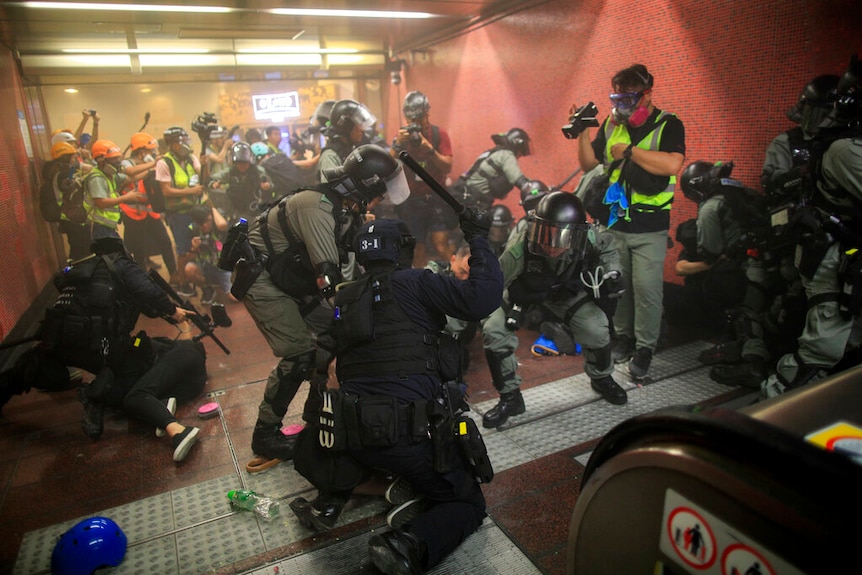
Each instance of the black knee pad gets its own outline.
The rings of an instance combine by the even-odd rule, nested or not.
[[[279,366],[278,373],[279,384],[275,396],[269,402],[276,414],[282,417],[286,414],[289,405],[303,381],[312,378],[316,372],[314,363],[315,359],[314,351],[284,359],[292,363],[290,371],[285,372]]]

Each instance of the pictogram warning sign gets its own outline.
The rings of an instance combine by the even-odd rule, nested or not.
[[[716,561],[716,542],[714,534],[708,522],[698,512],[687,506],[679,506],[669,512],[666,524],[672,547],[679,558],[688,565],[696,569],[707,569]]]

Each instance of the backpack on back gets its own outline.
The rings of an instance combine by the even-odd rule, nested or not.
[[[119,296],[119,282],[112,257],[92,255],[63,269],[54,276],[54,283],[60,293],[53,306],[46,310],[42,328],[42,342],[51,353],[66,365],[77,367],[95,373],[116,361],[125,347],[131,327],[124,324],[123,304]]]
[[[722,178],[714,193],[722,195],[734,219],[752,239],[763,239],[771,233],[770,214],[768,199],[766,195],[745,186],[740,181],[727,178]]]
[[[161,184],[156,179],[155,170],[150,170],[143,180],[144,188],[149,203],[154,211],[160,213],[166,212],[165,198],[161,188]],[[172,162],[167,162],[172,176],[175,169]]]
[[[274,198],[279,198],[285,195],[303,187],[302,180],[298,169],[292,161],[284,154],[276,154],[263,161],[261,165],[272,182],[273,188],[270,195]]]
[[[87,213],[84,204],[84,192],[81,183],[71,174],[66,173],[66,168],[57,162],[53,161],[46,164],[43,173],[43,179],[39,194],[39,200],[40,210],[44,219],[50,222],[60,222],[63,218],[75,224],[84,224],[87,220]]]

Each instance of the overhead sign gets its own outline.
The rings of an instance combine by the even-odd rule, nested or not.
[[[295,118],[300,116],[299,92],[295,91],[285,93],[262,95],[252,95],[252,100],[254,116],[256,120],[269,120],[275,122],[280,122],[287,118]]]

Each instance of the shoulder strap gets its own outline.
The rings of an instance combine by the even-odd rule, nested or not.
[[[440,130],[438,126],[434,125],[431,126],[432,130],[432,148],[436,151],[439,145],[440,141]]]

